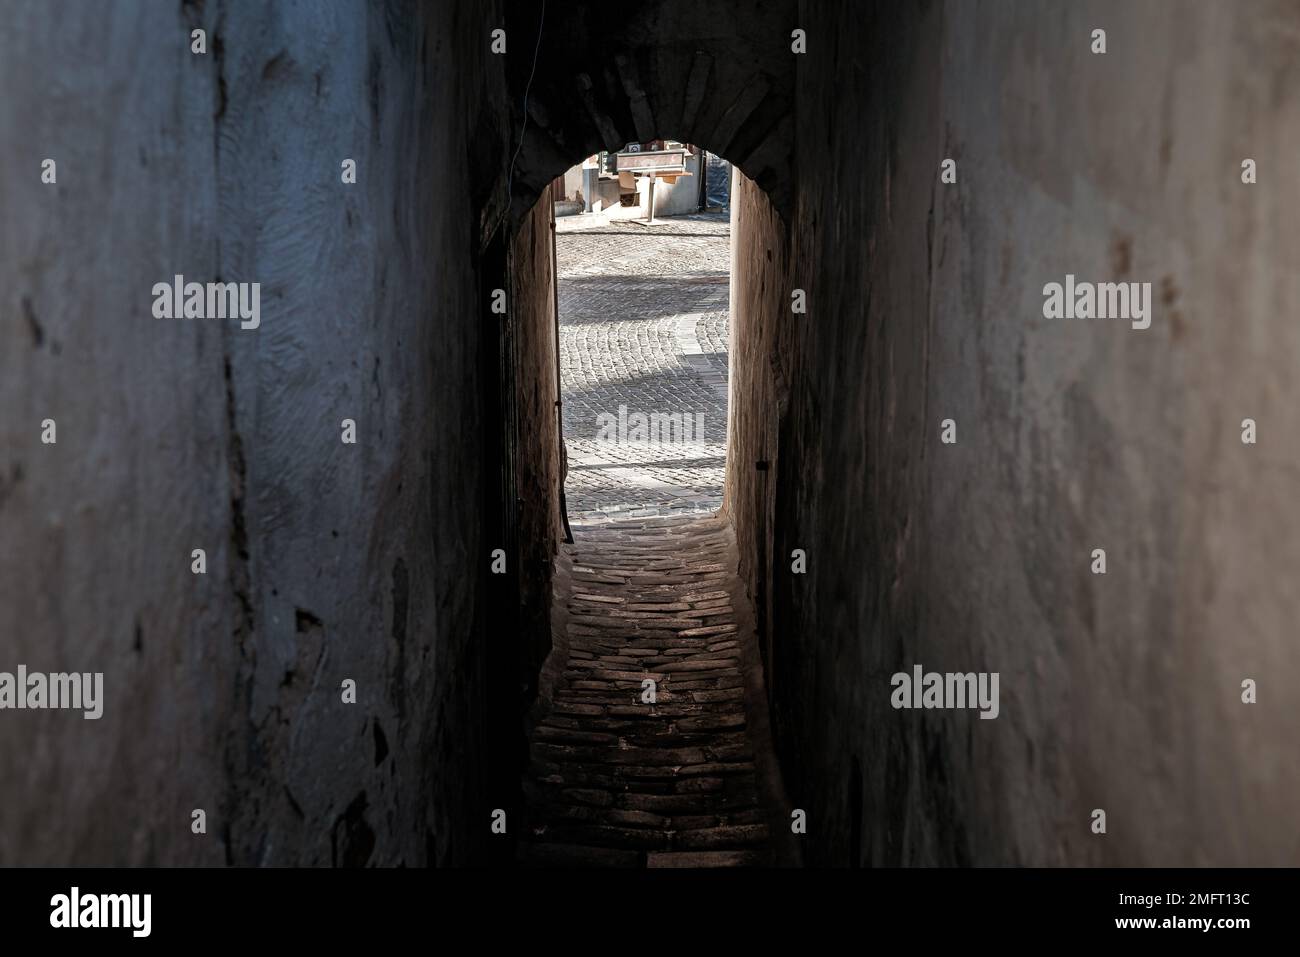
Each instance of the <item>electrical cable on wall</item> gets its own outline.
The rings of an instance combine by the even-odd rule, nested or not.
[[[523,116],[519,138],[508,169],[506,201],[502,211],[491,232],[495,233],[508,213],[513,195],[513,174],[518,156],[522,149],[527,126],[528,114],[528,100],[536,69],[544,27],[546,8],[545,0],[542,1],[533,58],[528,79],[526,83],[522,104]]]

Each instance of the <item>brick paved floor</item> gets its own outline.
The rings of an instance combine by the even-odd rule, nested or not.
[[[592,222],[582,216],[557,219],[563,418],[568,461],[567,504],[571,524],[582,525],[623,517],[715,512],[720,506],[726,453],[728,312],[730,241],[727,213],[712,213],[662,219],[654,227],[631,221]],[[659,436],[647,441],[603,441],[599,435],[602,413],[616,419],[622,406],[628,415],[703,415],[704,437]]]
[[[778,796],[780,787],[770,747],[751,616],[737,581],[734,538],[722,517],[679,516],[631,520],[582,529],[557,563],[555,650],[548,665],[530,739],[530,771],[525,783],[529,817],[520,860],[538,866],[739,866],[789,863],[789,854],[779,850],[790,816]],[[643,702],[643,680],[656,681],[656,702]]]

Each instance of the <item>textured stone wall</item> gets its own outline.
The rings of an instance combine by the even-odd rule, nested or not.
[[[517,401],[518,416],[519,500],[524,504],[520,515],[519,556],[521,578],[518,680],[528,698],[535,689],[537,677],[551,646],[551,571],[563,533],[560,512],[562,442],[559,433],[559,393],[557,349],[555,263],[553,255],[553,213],[550,195],[544,195],[524,220],[511,245],[512,322],[515,336],[514,348],[520,368]]]
[[[482,392],[476,373],[484,346],[475,260],[480,207],[504,192],[504,73],[483,42],[497,13],[482,3],[335,2],[305,6],[196,2],[41,3],[14,4],[0,24],[0,506],[0,669],[103,671],[107,698],[100,721],[57,710],[0,713],[0,862],[7,864],[414,864],[467,861],[487,827],[482,780],[484,649],[481,640],[484,483]],[[151,286],[179,272],[189,280],[261,282],[261,328],[219,320],[153,319]],[[57,160],[57,185],[41,185],[42,158]],[[40,443],[42,419],[57,420],[57,445]],[[192,54],[190,30],[207,30],[207,54]],[[206,810],[208,834],[190,833],[193,808]],[[206,549],[207,575],[191,574],[193,548]],[[342,419],[356,420],[357,444],[340,442]],[[357,161],[356,185],[339,181],[344,158]],[[340,683],[356,680],[356,704],[341,702]]]
[[[728,462],[724,503],[740,538],[740,573],[747,580],[754,606],[769,698],[784,677],[774,670],[771,620],[772,508],[781,468],[800,469],[800,463],[784,461],[778,426],[788,414],[790,375],[785,345],[795,328],[787,319],[789,297],[786,293],[789,247],[786,227],[765,194],[752,180],[735,170],[731,186],[732,264],[730,283],[730,354]]]
[[[1265,2],[1078,3],[1051,13],[1028,3],[802,4],[810,51],[797,67],[797,191],[787,234],[751,187],[739,191],[730,504],[756,595],[770,589],[773,723],[791,800],[809,811],[806,859],[831,864],[1294,864],[1299,847],[1295,624],[1300,615],[1295,488],[1300,442],[1290,424],[1300,389],[1300,336],[1289,314],[1300,290],[1299,181],[1290,173],[1300,140],[1295,6]],[[934,671],[999,671],[1001,717],[981,722],[973,712],[892,710],[889,676],[919,663]],[[1045,320],[1042,287],[1070,273],[1087,280],[1151,282],[1155,303],[1149,330],[1121,322]],[[791,316],[789,291],[807,289],[808,315]],[[808,574],[790,574],[791,549],[807,549]],[[1091,54],[1091,30],[1107,29],[1108,53]],[[1241,703],[1244,678],[1259,681],[1258,704]],[[1259,183],[1241,183],[1242,159],[1257,160]],[[1093,576],[1091,550],[1106,548],[1108,573]],[[1259,444],[1242,445],[1242,421],[1257,420]],[[957,183],[939,183],[942,159],[956,159]],[[957,444],[940,444],[942,419],[956,420]],[[1105,836],[1089,831],[1096,808],[1108,813]],[[764,487],[753,462],[771,461]]]

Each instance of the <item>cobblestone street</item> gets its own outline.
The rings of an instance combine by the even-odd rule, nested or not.
[[[564,434],[568,458],[567,505],[571,524],[586,525],[623,517],[715,512],[721,505],[726,450],[729,241],[729,216],[723,212],[660,219],[653,227],[637,221],[588,222],[579,216],[557,219],[557,254]],[[612,440],[601,434],[601,423],[619,419],[678,415],[703,424],[703,435],[664,434],[641,436],[632,427]]]

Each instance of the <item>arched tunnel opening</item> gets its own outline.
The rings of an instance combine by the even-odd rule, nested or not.
[[[557,201],[569,203],[561,177],[543,196],[555,242],[550,272],[555,281],[565,543],[559,547],[553,581],[551,649],[527,727],[529,745],[519,861],[527,866],[703,867],[790,864],[798,859],[793,843],[782,840],[786,804],[771,743],[752,609],[739,579],[734,534],[722,510],[726,456],[731,238],[730,210],[704,211],[705,154],[689,144],[659,139],[591,157],[565,175],[599,196],[622,201],[608,209],[557,218]]]
[[[550,576],[539,554],[540,580],[550,585],[550,621],[534,620],[537,647],[520,663],[527,712],[523,743],[503,704],[499,740],[519,749],[524,764],[502,763],[502,773],[521,772],[524,790],[509,789],[519,806],[500,809],[523,822],[516,839],[498,845],[524,866],[708,867],[790,865],[798,860],[797,846],[784,838],[788,811],[772,746],[753,608],[741,582],[734,530],[724,508],[728,453],[733,238],[732,195],[769,200],[738,168],[727,184],[727,209],[709,212],[699,183],[676,184],[677,171],[703,178],[706,153],[678,140],[653,139],[589,157],[583,167],[611,170],[604,190],[594,174],[582,176],[587,190],[623,200],[610,210],[557,218],[557,201],[567,203],[564,180],[581,174],[578,166],[551,181],[523,220],[531,263],[519,262],[514,293],[536,304],[537,338],[530,340],[555,356],[555,432],[531,463],[517,451],[519,472],[548,468],[546,513],[556,550]],[[660,161],[673,164],[654,208],[649,178],[632,183],[628,169],[647,170]],[[530,356],[515,345],[508,362],[547,376],[550,355]],[[549,307],[555,338],[541,338]]]
[[[121,0],[55,15],[20,2],[0,49],[0,253],[0,863],[83,866],[1191,866],[1294,865],[1299,839],[1294,652],[1297,437],[1285,426],[1296,399],[1297,179],[1286,173],[1299,141],[1294,10],[1281,3],[1032,4],[665,0],[633,7],[585,2],[337,0],[320,8],[190,0],[161,7]],[[735,165],[726,223],[728,280],[691,285],[704,299],[667,317],[700,347],[692,383],[725,395],[725,447],[698,502],[676,481],[664,512],[574,507],[583,460],[565,446],[563,267],[552,184],[583,159],[670,137]],[[84,721],[26,676],[86,675]],[[584,415],[619,412],[593,372]],[[717,305],[726,290],[725,377],[717,367]],[[688,231],[716,243],[712,219],[687,216]]]
[[[787,829],[778,764],[773,755],[751,604],[739,578],[740,559],[715,462],[710,489],[685,469],[654,469],[643,458],[627,463],[623,449],[588,445],[574,414],[584,402],[543,381],[552,368],[566,369],[562,281],[553,250],[565,242],[557,230],[553,186],[579,157],[674,141],[727,158],[737,170],[735,195],[768,216],[760,225],[747,223],[743,266],[732,213],[728,214],[728,314],[734,289],[760,263],[748,255],[760,228],[773,231],[760,261],[770,267],[777,231],[785,231],[773,200],[788,201],[793,112],[787,35],[771,28],[786,11],[764,10],[762,20],[719,34],[711,12],[683,5],[633,15],[583,8],[522,6],[507,10],[506,42],[522,43],[523,55],[507,59],[506,76],[519,106],[506,140],[513,145],[498,227],[510,233],[510,296],[519,327],[497,327],[506,381],[531,376],[534,390],[519,406],[535,417],[516,431],[532,448],[504,451],[535,498],[517,497],[521,519],[533,526],[520,537],[522,575],[535,581],[502,582],[494,608],[531,606],[518,675],[501,674],[495,751],[519,756],[501,763],[495,787],[511,795],[524,827],[498,843],[499,854],[532,866],[688,866],[791,863],[798,850],[781,836]],[[584,511],[583,470],[590,466],[643,487],[641,514],[607,527],[608,511]],[[701,347],[697,354],[671,357],[678,377],[715,396],[708,409],[730,435],[727,369],[690,367],[710,362]],[[685,521],[646,513],[689,503],[692,512],[716,513],[709,521]],[[701,318],[676,317],[673,345],[700,338]],[[582,406],[630,438],[618,402],[598,409]],[[645,417],[699,410],[657,408],[627,411]],[[605,398],[611,382],[606,370],[591,370]],[[528,711],[522,728],[511,725],[521,698]],[[547,316],[557,324],[555,341],[544,340]],[[510,632],[510,620],[489,623],[492,633]],[[726,443],[703,456],[731,458]],[[620,152],[620,170],[632,169],[631,158]]]

